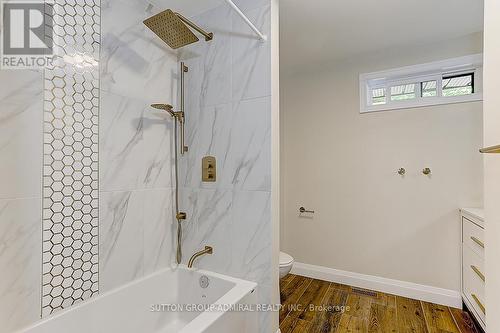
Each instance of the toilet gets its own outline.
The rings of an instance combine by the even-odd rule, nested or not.
[[[279,261],[279,273],[280,279],[287,275],[291,270],[295,259],[288,254],[283,252],[280,252]]]

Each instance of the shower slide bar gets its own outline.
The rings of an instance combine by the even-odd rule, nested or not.
[[[250,27],[259,37],[262,41],[267,41],[267,36],[261,33],[259,30],[246,16],[231,0],[225,0],[235,11]]]

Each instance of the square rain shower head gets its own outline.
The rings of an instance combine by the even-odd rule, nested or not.
[[[200,41],[198,38],[172,10],[168,9],[143,21],[143,23],[161,39],[173,49],[177,49],[186,45]]]

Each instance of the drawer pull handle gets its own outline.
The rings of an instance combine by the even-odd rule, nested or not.
[[[471,236],[471,239],[478,245],[483,248],[485,247],[484,243],[477,238],[473,236]]]
[[[480,308],[483,313],[484,315],[485,313],[485,309],[484,305],[483,305],[475,294],[471,294],[471,296],[472,296],[474,300]]]
[[[472,270],[480,277],[483,282],[485,282],[485,277],[477,267],[473,265],[471,265]]]

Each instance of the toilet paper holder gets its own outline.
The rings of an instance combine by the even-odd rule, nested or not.
[[[313,210],[307,210],[303,207],[300,207],[299,210],[300,213],[310,213],[314,214],[316,212]]]

